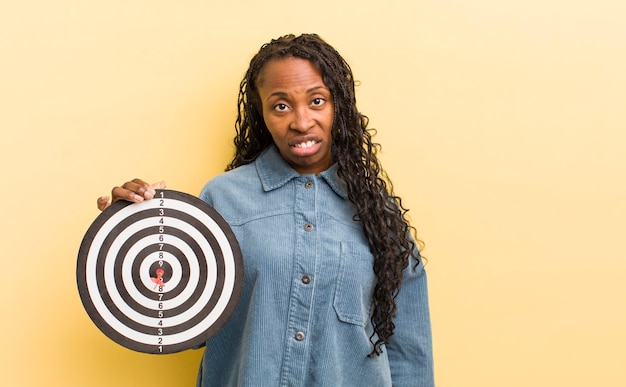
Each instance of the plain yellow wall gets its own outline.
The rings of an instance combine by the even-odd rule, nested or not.
[[[623,0],[585,1],[550,0],[536,1],[363,1],[268,2],[252,1],[30,1],[0,4],[1,249],[0,258],[0,386],[193,386],[201,351],[161,356],[134,353],[108,340],[89,319],[80,302],[75,283],[75,259],[82,236],[98,213],[94,199],[130,178],[165,179],[170,188],[197,194],[204,182],[223,169],[231,153],[237,87],[249,60],[263,42],[285,33],[318,32],[347,58],[361,84],[358,89],[359,106],[379,131],[383,161],[427,248],[437,381],[439,387],[626,386],[626,258],[624,243],[626,218],[626,4]]]

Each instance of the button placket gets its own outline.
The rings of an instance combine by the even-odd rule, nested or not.
[[[292,281],[292,290],[289,302],[289,315],[288,330],[292,339],[286,341],[284,367],[281,373],[283,378],[300,379],[304,377],[303,373],[306,369],[306,365],[310,349],[307,334],[311,327],[313,316],[313,300],[314,286],[313,276],[318,258],[318,246],[315,225],[317,221],[317,194],[315,177],[307,176],[302,176],[298,182],[295,191],[294,213],[296,217],[294,226],[298,229],[296,233],[296,241],[294,255],[294,277]]]

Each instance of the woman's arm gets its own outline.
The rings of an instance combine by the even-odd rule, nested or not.
[[[405,270],[402,286],[396,299],[397,313],[394,319],[395,326],[394,333],[387,346],[393,384],[394,387],[404,386],[421,387],[434,387],[434,379],[432,338],[427,285],[427,277],[420,257],[420,264],[416,268],[413,260]]]

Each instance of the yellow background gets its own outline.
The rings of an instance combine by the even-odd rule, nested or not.
[[[287,33],[318,32],[347,58],[359,82],[358,105],[379,131],[383,162],[426,244],[435,345],[436,377],[439,387],[626,386],[626,260],[624,231],[626,226],[626,3],[622,0],[578,1],[563,0],[331,1],[294,2],[230,1],[27,1],[0,4],[0,190],[1,237],[0,263],[0,386],[193,386],[201,351],[161,356],[134,353],[110,341],[96,328],[83,309],[75,285],[76,254],[85,231],[97,215],[96,196],[107,194],[112,186],[138,176],[150,181],[166,180],[170,188],[197,194],[204,182],[222,170],[230,157],[238,85],[251,56],[269,39]]]

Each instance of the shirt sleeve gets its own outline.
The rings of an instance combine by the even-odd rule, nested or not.
[[[397,313],[394,318],[395,328],[387,347],[393,386],[398,387],[410,386],[415,387],[434,387],[434,375],[431,326],[429,308],[427,285],[427,278],[421,257],[419,265],[415,268],[415,261],[411,262],[405,270],[402,286],[396,298]]]

